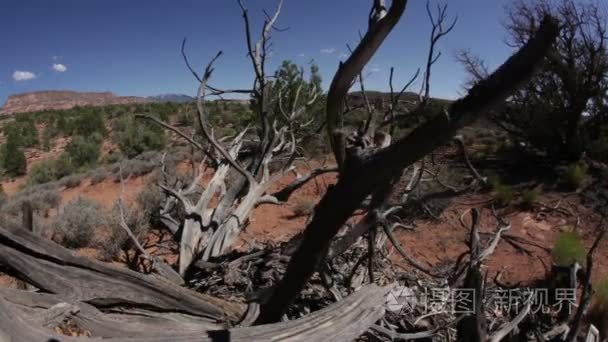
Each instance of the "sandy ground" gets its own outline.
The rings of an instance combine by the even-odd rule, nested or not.
[[[573,215],[564,215],[556,210],[540,215],[538,209],[528,212],[515,207],[502,209],[502,216],[511,223],[512,228],[507,233],[532,244],[521,244],[517,248],[503,240],[485,267],[491,280],[501,271],[503,282],[514,284],[520,283],[527,284],[544,277],[551,262],[550,250],[558,234],[563,231],[577,229],[584,239],[586,246],[591,245],[599,218],[593,211],[581,205],[576,196],[553,193],[543,193],[539,200],[549,209],[561,200],[560,207],[569,211]],[[475,207],[481,210],[480,230],[486,233],[494,233],[497,223],[487,205],[493,194],[478,195],[465,195],[454,199],[438,220],[417,220],[413,230],[399,230],[395,233],[403,247],[424,264],[430,266],[448,265],[467,249],[466,243],[470,227],[460,224],[460,217],[470,208]],[[286,206],[261,205],[253,211],[248,225],[235,246],[238,249],[257,242],[279,242],[287,240],[305,228],[306,216],[294,216],[294,208],[306,204],[316,203],[325,192],[328,185],[335,182],[335,174],[326,174],[315,179],[294,193]],[[148,176],[126,180],[124,186],[110,178],[93,186],[89,180],[85,180],[77,187],[62,191],[62,205],[78,196],[94,200],[109,210],[122,193],[128,203],[134,201],[137,195],[147,184]],[[608,238],[598,249],[594,279],[598,280],[608,275]],[[10,195],[15,193],[26,179],[22,177],[2,183],[3,190]],[[291,182],[296,176],[290,172],[273,187],[277,189]],[[66,141],[56,141],[50,154],[57,154],[65,145]],[[17,283],[13,279],[0,277],[0,285],[15,287]],[[33,164],[50,156],[32,153],[28,155]],[[409,267],[394,250],[390,257],[405,268]],[[298,171],[303,174],[308,170],[301,164]],[[94,251],[81,251],[86,255],[95,256]],[[173,263],[177,257],[173,255],[166,258]],[[104,151],[110,150],[112,146],[105,146]],[[467,223],[469,218],[466,214],[464,218]]]

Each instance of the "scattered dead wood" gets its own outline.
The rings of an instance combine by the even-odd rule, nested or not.
[[[70,251],[52,242],[42,239],[23,229],[9,231],[0,227],[0,263],[11,270],[17,276],[44,291],[62,296],[70,301],[80,301],[108,308],[140,308],[160,312],[179,312],[216,321],[236,320],[242,315],[243,309],[241,305],[230,303],[187,290],[157,276],[141,274],[127,269],[76,256]]]
[[[73,305],[63,302],[63,297],[19,291],[0,291],[0,335],[3,341],[90,341],[88,337],[69,337],[60,335],[48,329],[48,319],[44,318],[51,316],[53,321],[69,319],[73,319],[90,333],[94,333],[99,337],[105,337],[103,341],[130,342],[177,341],[216,341],[220,340],[239,341],[318,341],[322,340],[339,341],[351,341],[361,335],[370,326],[384,315],[383,301],[388,289],[370,285],[337,303],[298,320],[262,326],[226,329],[195,321],[181,321],[180,317],[175,317],[172,322],[167,315],[160,317],[132,314],[124,317],[114,314],[102,314],[83,302]]]

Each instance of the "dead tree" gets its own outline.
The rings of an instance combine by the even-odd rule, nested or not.
[[[385,17],[371,26],[348,60],[341,64],[333,80],[329,90],[326,109],[328,133],[332,142],[332,148],[340,167],[339,181],[321,200],[317,206],[312,220],[305,230],[302,242],[292,258],[286,273],[268,301],[263,306],[259,322],[275,322],[279,320],[289,305],[324,258],[335,235],[365,198],[380,191],[376,198],[383,197],[382,193],[389,192],[392,183],[404,169],[453,137],[459,129],[469,124],[493,106],[507,98],[517,87],[527,80],[553,43],[558,33],[557,23],[550,17],[545,18],[534,36],[490,76],[471,89],[468,95],[456,101],[409,134],[385,148],[372,151],[360,151],[346,148],[346,138],[342,132],[344,99],[352,83],[397,23],[405,10],[407,1],[394,0]]]
[[[254,88],[247,90],[221,90],[209,85],[214,63],[223,53],[218,53],[207,66],[201,77],[191,68],[182,45],[182,52],[187,65],[200,83],[197,100],[198,130],[207,144],[203,145],[177,128],[150,116],[139,116],[155,122],[179,135],[207,156],[200,164],[190,184],[176,188],[166,184],[159,185],[170,198],[160,213],[161,219],[173,233],[180,236],[180,256],[179,273],[183,276],[193,262],[199,259],[205,260],[220,255],[229,249],[245,225],[252,210],[258,205],[264,203],[279,203],[287,200],[290,194],[312,177],[305,176],[276,196],[267,193],[269,187],[293,168],[293,163],[297,155],[297,130],[311,123],[302,122],[303,113],[318,100],[320,89],[302,89],[304,74],[300,74],[299,86],[294,93],[285,93],[285,89],[279,89],[278,93],[272,94],[270,81],[265,68],[270,36],[282,8],[281,0],[275,13],[265,21],[261,38],[253,45],[247,9],[240,1],[246,29],[247,46],[255,77]],[[229,142],[216,138],[209,120],[206,103],[208,92],[213,95],[238,92],[251,94],[257,121],[254,128],[246,128]],[[210,164],[213,169],[212,177],[207,181],[201,194],[194,200],[190,199],[198,188]],[[171,216],[170,210],[177,203],[183,207],[186,214],[183,222],[179,222]],[[245,140],[249,140],[249,148],[252,154],[246,164],[239,158]],[[231,172],[237,174],[237,180],[231,183],[225,180]],[[311,175],[321,174],[325,170],[316,170]],[[248,134],[253,130],[258,134]],[[279,112],[272,112],[275,107]]]

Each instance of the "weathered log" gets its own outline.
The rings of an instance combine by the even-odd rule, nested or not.
[[[343,300],[300,319],[286,322],[259,326],[224,330],[192,331],[177,331],[169,337],[166,333],[144,336],[139,335],[131,337],[116,337],[104,338],[104,341],[123,342],[190,341],[330,341],[351,341],[359,336],[384,315],[384,300],[389,288],[380,288],[375,285],[369,285]],[[0,297],[0,341],[36,342],[41,341],[70,341],[77,342],[95,340],[87,337],[67,337],[35,325],[36,322],[24,317],[24,312],[6,299],[4,295]],[[40,296],[35,302],[48,306],[57,300],[57,296],[49,295],[16,295],[20,292],[11,292],[14,296],[22,299],[20,305],[28,305],[25,299]],[[120,328],[125,327],[125,323],[117,319],[116,326]],[[138,322],[132,323],[127,326],[135,327]],[[108,322],[105,318],[95,323]],[[149,325],[142,325],[141,329],[146,329]],[[91,312],[87,309],[83,309],[86,314]],[[78,318],[79,313],[73,315]]]
[[[109,308],[120,307],[144,308],[151,311],[166,312],[178,312],[220,321],[238,320],[244,312],[244,307],[239,304],[234,304],[180,287],[160,277],[142,274],[123,268],[74,255],[70,250],[36,236],[24,229],[9,231],[0,227],[0,264],[4,265],[20,278],[47,292],[63,296],[68,300],[85,302],[96,306]]]
[[[62,296],[58,295],[8,289],[0,289],[0,296],[10,306],[12,311],[16,311],[31,325],[42,327],[49,327],[50,320],[56,320],[51,323],[59,323],[63,320],[72,320],[80,328],[88,332],[93,336],[106,338],[125,337],[135,336],[140,337],[152,336],[169,338],[179,333],[194,333],[203,334],[208,330],[223,329],[222,325],[212,323],[207,319],[179,313],[130,312],[110,313],[104,313],[93,306],[82,302],[71,301]]]

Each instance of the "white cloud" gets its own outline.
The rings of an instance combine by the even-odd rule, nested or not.
[[[336,49],[334,48],[324,48],[326,49],[322,49],[319,51],[323,54],[332,54],[336,52]]]
[[[61,64],[53,64],[52,68],[53,68],[54,71],[62,73],[63,72],[67,71],[67,67],[65,65]]]
[[[298,57],[305,57],[305,54],[304,53],[300,53],[299,55],[298,53]]]
[[[13,74],[12,76],[15,81],[24,81],[34,79],[36,78],[36,75],[33,73],[29,71],[22,71],[16,70]]]
[[[339,55],[339,59],[347,59],[350,55],[347,53],[342,53]]]
[[[381,71],[380,65],[376,64],[372,64],[369,69],[369,72],[372,73],[376,73]]]

